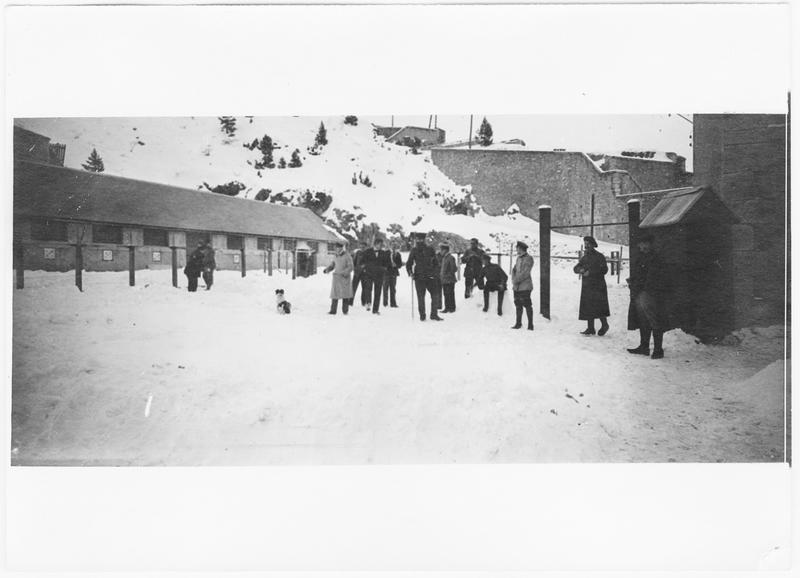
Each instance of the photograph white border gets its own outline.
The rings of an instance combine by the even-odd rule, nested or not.
[[[4,190],[11,191],[11,136],[14,116],[123,116],[385,114],[451,114],[785,112],[790,79],[790,19],[787,5],[546,5],[446,6],[6,7]],[[791,474],[786,464],[425,466],[222,468],[11,468],[6,464],[5,564],[12,570],[404,570],[786,570],[795,554],[790,552]],[[10,409],[11,311],[11,194],[4,195],[4,397]],[[4,413],[7,449],[11,424]],[[401,30],[385,40],[381,30]]]

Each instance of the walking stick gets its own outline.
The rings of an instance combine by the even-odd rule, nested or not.
[[[414,320],[414,281],[413,277],[410,278],[411,284],[411,313],[412,323]]]

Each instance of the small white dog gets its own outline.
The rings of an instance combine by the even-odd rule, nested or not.
[[[282,315],[291,313],[291,303],[286,300],[284,296],[284,289],[278,289],[275,291],[277,304],[277,312]]]

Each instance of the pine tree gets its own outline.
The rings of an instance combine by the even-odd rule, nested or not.
[[[221,125],[220,129],[229,137],[234,137],[236,130],[236,118],[231,116],[224,116],[222,117],[217,117]]]
[[[327,132],[325,128],[323,123],[321,121],[315,140],[315,145],[323,146],[328,144],[327,136]]]
[[[258,143],[258,148],[262,155],[262,159],[260,161],[256,161],[255,166],[256,169],[272,168],[276,167],[273,160],[273,152],[275,145],[271,137],[265,134]]]
[[[278,165],[277,165],[279,169],[285,169],[287,165],[285,160],[282,156],[279,160]]]
[[[359,125],[358,124],[358,118],[354,115],[347,115],[344,120],[344,124],[355,126]]]
[[[290,161],[288,165],[291,168],[297,168],[302,166],[302,162],[300,156],[299,149],[295,149],[292,154]]]
[[[93,149],[86,163],[82,165],[83,169],[87,171],[94,172],[104,172],[104,164],[102,159],[94,148]]]
[[[491,126],[485,117],[484,117],[478,132],[477,137],[478,142],[482,146],[488,146],[492,144],[493,131]]]

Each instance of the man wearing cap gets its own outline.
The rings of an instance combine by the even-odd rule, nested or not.
[[[444,302],[444,308],[441,313],[452,313],[456,312],[455,292],[456,275],[458,270],[458,266],[454,257],[450,252],[450,248],[448,244],[442,243],[440,247],[441,264],[440,269],[440,277]]]
[[[491,262],[491,256],[488,254],[484,254],[483,259],[484,264],[478,282],[483,285],[484,306],[483,311],[488,312],[491,292],[497,292],[497,312],[498,316],[502,316],[502,308],[504,296],[507,289],[507,281],[508,277],[504,270],[498,265]]]
[[[522,311],[525,310],[528,324],[527,329],[534,330],[533,319],[533,314],[531,298],[531,294],[533,287],[531,272],[534,264],[533,257],[527,253],[528,245],[521,241],[516,242],[517,255],[517,259],[512,270],[512,286],[514,293],[514,301],[516,309],[516,324],[511,328],[516,329],[522,328]]]
[[[470,240],[470,246],[461,257],[461,263],[465,265],[464,277],[465,285],[465,298],[471,297],[473,287],[478,281],[483,264],[483,258],[484,252],[479,247],[478,241],[475,237]]]
[[[406,265],[407,275],[413,276],[415,288],[418,300],[418,310],[421,322],[426,320],[425,297],[426,291],[431,295],[431,320],[442,321],[437,312],[440,270],[438,269],[436,256],[433,248],[425,244],[425,233],[418,233],[415,238],[415,244],[410,253]]]
[[[669,329],[667,310],[669,280],[663,263],[653,248],[654,237],[647,232],[639,236],[637,243],[639,251],[638,257],[631,267],[631,275],[628,281],[631,297],[628,315],[628,329],[640,331],[640,346],[628,350],[631,354],[650,355],[650,340],[651,334],[653,339],[652,359],[660,359],[664,357],[663,344],[663,333]]]
[[[379,238],[375,238],[372,248],[362,252],[363,256],[362,261],[364,268],[363,276],[367,281],[367,300],[372,302],[372,314],[379,314],[382,287],[384,277],[387,271],[391,266],[390,256],[388,251],[383,250],[383,240]],[[371,301],[369,296],[369,287],[373,290]],[[365,291],[362,287],[362,299]]]

